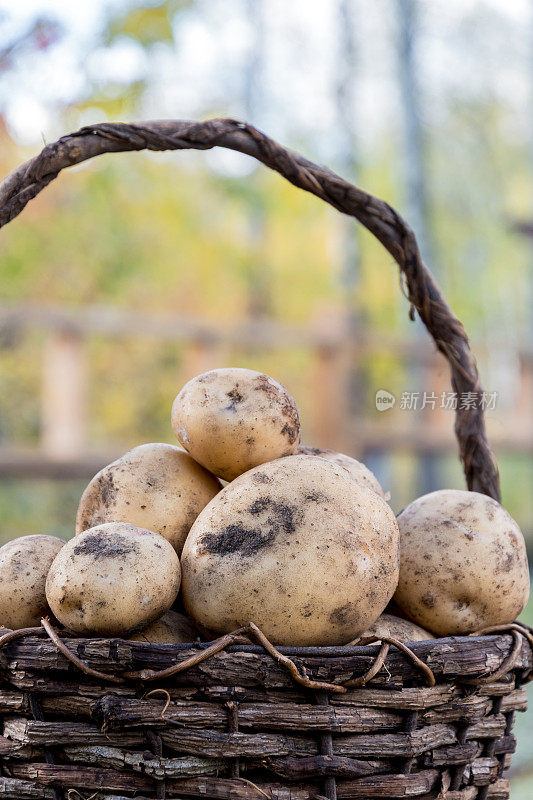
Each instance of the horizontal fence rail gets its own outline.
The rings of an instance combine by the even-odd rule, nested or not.
[[[361,328],[354,337],[342,315],[324,316],[312,324],[293,325],[265,319],[215,323],[178,315],[148,313],[106,306],[71,308],[34,304],[0,305],[0,334],[3,340],[17,344],[17,338],[35,328],[43,333],[40,438],[37,446],[28,449],[9,442],[0,442],[0,478],[47,478],[55,480],[89,477],[124,451],[122,443],[110,442],[102,449],[91,448],[88,439],[89,413],[86,400],[91,368],[85,346],[91,337],[118,338],[138,337],[159,342],[175,342],[184,347],[185,357],[175,387],[201,371],[225,364],[227,351],[270,352],[302,349],[310,354],[308,383],[312,388],[305,428],[305,443],[338,449],[363,459],[374,454],[407,453],[419,458],[436,458],[457,452],[450,422],[451,409],[441,408],[441,396],[449,390],[445,361],[425,339],[383,335]],[[424,408],[406,409],[401,407],[402,398],[396,397],[395,409],[377,414],[366,402],[353,402],[353,377],[362,364],[383,353],[406,365],[417,378],[418,386],[437,399]],[[517,353],[518,388],[512,403],[487,414],[490,437],[497,452],[533,453],[533,422],[530,411],[533,404],[533,350]]]

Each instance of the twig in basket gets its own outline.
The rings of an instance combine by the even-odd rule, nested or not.
[[[236,779],[240,781],[241,781],[250,786],[257,791],[260,795],[264,796],[268,800],[272,800],[272,795],[268,794],[251,781],[245,778],[241,777],[240,777]]]
[[[278,651],[256,625],[252,621],[249,624],[249,631],[272,657],[287,668],[294,679],[306,688],[322,690],[326,690],[337,693],[343,693],[347,691],[343,686],[320,681],[315,681],[309,678],[304,667],[302,675],[296,665],[292,660]]]
[[[232,632],[221,637],[208,647],[181,662],[163,670],[157,671],[147,669],[143,670],[124,672],[123,677],[130,679],[139,679],[148,681],[165,679],[199,664],[221,651],[234,642],[248,631],[248,627],[242,627]]]
[[[307,688],[325,690],[337,693],[343,693],[347,691],[343,686],[325,682],[311,680],[303,668],[301,673],[294,662],[286,656],[280,653],[254,623],[249,624],[221,637],[205,649],[179,663],[160,671],[144,670],[123,673],[123,677],[130,679],[138,679],[149,681],[165,679],[191,668],[208,659],[245,636],[255,638],[273,658],[287,668],[294,680]]]
[[[373,664],[366,673],[358,678],[352,679],[344,683],[344,687],[351,688],[365,686],[367,682],[371,680],[380,670],[385,664],[386,658],[390,649],[390,644],[387,642],[382,642],[379,653]]]
[[[393,645],[402,651],[411,661],[426,677],[428,686],[432,687],[436,685],[436,680],[431,668],[420,659],[409,647],[399,640],[393,637],[386,637],[382,636],[381,640]]]
[[[15,630],[10,631],[0,636],[0,648],[9,642],[18,638],[22,638],[26,636],[31,636],[33,635],[38,636],[44,633],[42,627],[30,627],[32,628],[27,628]]]
[[[379,670],[383,665],[386,669],[385,660],[388,653],[388,649],[384,653],[384,645],[393,645],[402,651],[419,671],[423,673],[426,678],[427,683],[430,687],[435,686],[436,680],[431,668],[420,659],[409,647],[399,640],[393,637],[379,635],[366,644],[381,642],[382,645],[375,662],[367,673],[360,678],[356,678],[342,684],[347,687],[354,687],[363,685],[376,675]],[[374,668],[379,664],[378,669]]]
[[[86,664],[68,649],[65,644],[61,641],[48,619],[43,618],[40,623],[45,631],[61,653],[85,674],[101,680],[108,681],[115,683],[123,683],[123,678],[99,671],[92,668]]]
[[[502,662],[496,671],[482,676],[463,680],[464,683],[480,685],[491,683],[500,679],[506,675],[515,665],[518,657],[521,651],[522,645],[521,631],[517,630],[518,626],[510,625],[512,626],[501,626],[509,628],[514,640],[513,649],[509,654]]]
[[[168,691],[162,688],[160,689],[155,689],[150,691],[146,694],[144,696],[145,699],[158,694],[162,694],[166,696],[166,701],[161,713],[161,718],[164,718],[164,715],[168,708],[171,702],[171,697]]]
[[[490,626],[484,628],[473,632],[468,635],[473,636],[477,636],[488,635],[493,633],[517,631],[527,639],[533,651],[533,635],[528,627],[518,622],[514,622],[509,624],[502,624]]]

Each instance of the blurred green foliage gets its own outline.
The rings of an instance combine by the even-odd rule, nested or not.
[[[92,161],[64,174],[3,231],[0,247],[0,280],[3,301],[43,303],[71,307],[106,304],[144,312],[172,314],[213,321],[222,327],[254,315],[254,295],[262,294],[269,318],[280,322],[319,326],[354,313],[363,320],[369,336],[413,334],[394,261],[368,232],[359,229],[357,290],[345,292],[342,281],[348,223],[330,208],[263,169],[230,171],[213,155],[186,152],[167,154],[121,154]],[[489,345],[480,362],[482,375],[492,381],[494,352],[513,359],[530,338],[531,252],[528,242],[511,231],[510,220],[528,214],[531,184],[523,142],[506,142],[501,134],[507,122],[505,105],[489,97],[473,98],[467,93],[444,98],[437,126],[428,131],[428,180],[433,187],[431,217],[443,289],[473,339]],[[172,440],[168,419],[169,405],[192,361],[181,342],[163,342],[143,336],[108,337],[96,330],[85,344],[90,371],[88,406],[90,447],[97,450],[113,444],[124,449],[145,440]],[[21,330],[15,336],[0,338],[0,436],[3,444],[36,445],[40,435],[43,332]],[[110,13],[96,46],[112,47],[128,40],[145,49],[148,58],[176,47],[180,19],[198,11],[198,5],[184,0],[124,4]],[[302,346],[273,351],[228,347],[219,349],[220,363],[236,363],[268,371],[288,385],[299,402],[305,432],[318,390],[310,352]],[[75,128],[90,108],[112,118],[141,116],[155,76],[149,70],[128,79],[88,80],[75,103],[62,109],[65,129]],[[25,518],[32,527],[47,526],[52,518],[65,531],[64,508],[74,508],[73,496],[63,487],[52,504],[53,488],[37,487],[31,504],[21,500],[28,486],[0,485],[1,521],[12,534]],[[397,138],[384,128],[359,166],[358,183],[401,209],[400,150]],[[382,386],[397,394],[414,386],[410,365],[385,349],[362,363],[363,389],[357,400],[362,412],[375,422],[374,391]],[[527,532],[533,532],[533,501],[528,491],[533,467],[529,456],[500,455],[505,503]],[[396,509],[410,500],[416,490],[416,464],[411,457],[398,453],[389,464],[387,482]],[[0,168],[3,174],[28,155],[0,128]],[[450,456],[440,465],[443,485],[463,486],[460,465]],[[301,135],[297,147],[313,158],[313,143]]]
[[[341,278],[348,226],[333,210],[262,169],[231,178],[223,164],[201,153],[129,154],[98,159],[63,175],[2,232],[0,259],[1,302],[59,304],[72,308],[98,304],[213,321],[223,327],[253,315],[254,294],[263,293],[269,318],[285,323],[327,325],[329,319],[355,313],[364,321],[369,336],[412,333],[393,260],[368,232],[359,230],[357,290],[345,294]],[[488,351],[480,361],[482,375],[494,376],[494,354],[511,361],[531,340],[532,248],[512,231],[512,220],[529,216],[531,197],[530,157],[523,142],[502,136],[508,122],[506,105],[486,95],[475,99],[467,92],[439,99],[438,122],[427,128],[428,180],[433,188],[431,221],[438,257],[439,279],[452,306],[474,341],[484,341]],[[127,448],[146,441],[173,441],[169,423],[170,404],[191,364],[187,346],[144,336],[108,337],[96,329],[85,345],[90,374],[88,405],[90,449]],[[36,446],[41,434],[42,331],[22,330],[6,336],[0,331],[0,445]],[[75,512],[85,481],[0,480],[0,541],[33,532],[71,537]],[[125,4],[110,14],[97,46],[113,47],[130,41],[144,48],[148,61],[175,44],[179,15],[191,11],[193,0]],[[284,382],[295,395],[301,412],[305,439],[312,408],[322,388],[316,381],[311,354],[305,347],[288,346],[280,350],[228,347],[219,349],[220,364],[236,364],[264,370]],[[88,80],[75,104],[62,109],[65,130],[76,128],[94,110],[111,119],[142,117],[152,87],[150,70],[131,79]],[[402,157],[395,134],[385,130],[359,167],[358,183],[401,209],[403,200],[399,167]],[[504,502],[533,544],[532,455],[499,454]],[[399,396],[414,379],[408,364],[385,349],[362,363],[363,390],[358,399],[362,414],[375,421],[374,392],[383,386]],[[416,489],[417,460],[402,452],[390,458],[384,478],[396,511],[411,500]],[[0,123],[0,170],[4,174],[29,154],[17,145]],[[518,714],[518,765],[528,763],[532,722]],[[463,486],[459,460],[447,455],[440,464],[442,486]],[[530,781],[513,783],[514,800],[531,797]],[[312,142],[302,137],[297,149],[314,158]],[[522,617],[533,623],[532,602]]]
[[[4,230],[0,252],[0,281],[6,301],[43,303],[71,307],[100,304],[215,321],[223,327],[246,317],[259,269],[268,293],[269,317],[286,323],[309,324],[347,313],[339,274],[346,225],[337,213],[263,169],[236,179],[206,168],[204,155],[182,153],[167,155],[127,154],[99,159],[65,174]],[[172,440],[168,410],[188,364],[186,347],[180,342],[162,342],[143,336],[108,337],[96,331],[86,344],[90,367],[89,410],[89,438],[91,449],[106,448],[111,443],[124,449],[143,441]],[[43,343],[42,333],[30,330],[0,344],[0,402],[2,443],[36,444],[40,434],[40,395]],[[359,235],[360,271],[356,303],[371,336],[408,333],[407,305],[399,290],[397,268],[379,244],[365,231]],[[467,226],[459,221],[460,213],[453,205],[440,209],[438,230],[446,239],[446,262],[450,267],[443,276],[450,302],[478,337],[486,332],[486,303],[477,288],[480,278],[459,267],[468,244]],[[312,385],[312,354],[303,347],[258,353],[235,347],[221,350],[220,361],[263,369],[286,383],[298,399],[305,431],[318,388]],[[361,398],[362,412],[372,416],[375,389],[384,386],[399,395],[409,384],[408,365],[386,350],[365,361],[366,394]],[[523,488],[531,479],[531,459],[512,457],[503,460],[504,501],[526,530],[533,529],[533,500]],[[496,255],[510,245],[508,232],[494,227],[487,248],[491,261],[482,265],[489,283],[510,270],[524,277],[527,249],[513,242],[514,262],[498,262]],[[392,460],[390,485],[397,508],[411,499],[416,478],[412,462],[399,455]],[[395,197],[390,182],[391,166],[386,155],[364,171],[364,182],[380,195]],[[2,515],[8,530],[15,533],[24,514],[14,504],[12,513],[7,499],[23,495],[5,486],[0,488]],[[35,491],[30,525],[47,527],[49,488]],[[444,485],[462,485],[459,463],[451,458],[444,463]],[[254,238],[250,222],[251,211],[262,213],[261,239]],[[64,531],[62,510],[54,518]],[[66,501],[61,493],[56,506],[63,508]]]
[[[103,38],[104,44],[110,45],[119,38],[126,36],[130,37],[143,46],[148,47],[161,43],[173,42],[172,20],[179,10],[191,5],[187,0],[169,0],[165,2],[159,2],[148,4],[144,6],[124,9],[109,19]]]

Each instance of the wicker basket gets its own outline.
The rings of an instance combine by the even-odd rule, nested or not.
[[[461,800],[509,797],[508,781],[501,777],[516,743],[511,731],[515,711],[527,709],[523,684],[533,671],[533,637],[528,629],[515,624],[486,630],[477,635],[411,643],[408,647],[392,639],[364,647],[274,648],[253,624],[210,644],[159,645],[118,640],[61,638],[46,619],[39,628],[0,635],[0,712],[2,716],[0,796],[7,798],[123,799],[187,797],[288,800],[410,797]],[[133,125],[107,124],[86,128],[46,146],[40,155],[13,171],[0,185],[0,226],[14,218],[62,169],[102,153],[132,150],[205,149],[220,145],[252,155],[295,184],[362,222],[383,244],[399,264],[413,316],[416,310],[450,365],[453,391],[482,393],[477,371],[462,324],[455,318],[422,261],[412,231],[390,206],[283,148],[252,127],[229,119],[204,122],[156,122]],[[499,499],[498,471],[486,440],[481,404],[456,410],[456,432],[468,487]]]

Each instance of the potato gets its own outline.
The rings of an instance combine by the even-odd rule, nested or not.
[[[194,642],[198,637],[198,633],[188,618],[184,615],[174,611],[170,610],[159,619],[153,622],[134,635],[129,637],[130,641],[158,643],[187,643]]]
[[[183,601],[187,613],[203,627],[221,635],[253,620],[274,643],[281,645],[338,645],[346,643],[368,628],[385,608],[396,587],[398,576],[399,535],[395,517],[390,508],[376,493],[354,480],[342,467],[314,456],[300,455],[280,459],[254,468],[233,481],[200,513],[187,538],[182,555]]]
[[[384,612],[359,638],[356,644],[365,644],[376,638],[383,636],[392,637],[397,639],[402,642],[410,642],[428,640],[435,638],[430,632],[410,621]]]
[[[77,633],[89,635],[114,636],[123,635],[147,625],[167,612],[176,598],[180,587],[180,560],[169,542],[157,533],[139,528],[127,523],[114,522],[97,526],[76,536],[65,545],[52,563],[46,582],[46,596],[53,613],[64,626]]]
[[[117,460],[100,471],[91,481],[83,493],[77,512],[76,529],[78,533],[106,522],[125,522],[154,531],[165,537],[180,555],[186,537],[194,521],[200,512],[221,488],[220,482],[179,447],[161,443],[151,443],[136,447]]]
[[[204,373],[194,378],[183,387],[175,399],[172,409],[172,427],[177,438],[193,458],[216,475],[228,481],[257,465],[297,452],[299,441],[299,416],[294,400],[282,385],[265,374],[248,369],[234,368],[221,368]]]
[[[399,582],[394,599],[412,620],[440,636],[466,634],[490,625],[512,622],[525,606],[529,593],[529,575],[524,539],[517,524],[500,504],[483,494],[458,490],[440,490],[420,497],[401,512],[398,518],[401,546],[401,562]]]
[[[348,470],[354,479],[366,485],[384,499],[387,499],[384,491],[372,471],[363,463],[347,455],[332,450],[303,446],[298,447],[298,453],[316,456],[320,457],[337,464],[342,467]]]
[[[0,548],[0,625],[7,628],[16,629],[39,626],[41,618],[49,613],[45,592],[46,576],[53,561],[61,549],[65,545],[65,541],[56,537],[44,535],[28,535],[10,541]]]

